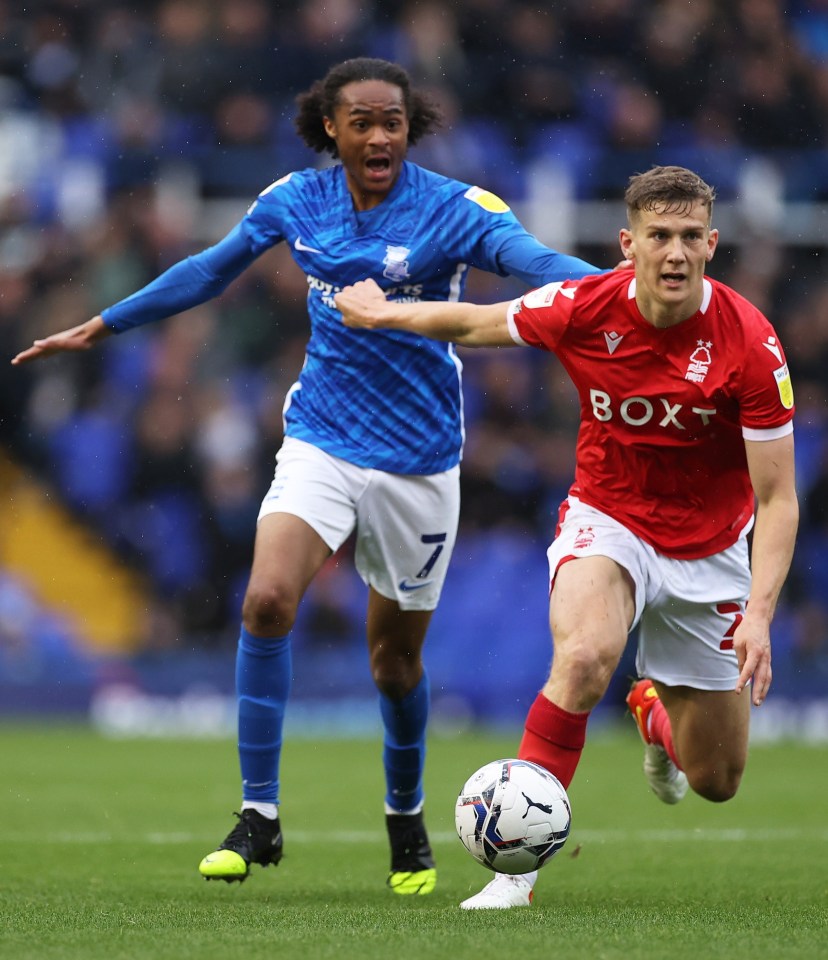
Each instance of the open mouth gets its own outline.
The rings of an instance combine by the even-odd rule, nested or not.
[[[366,166],[371,174],[378,176],[382,176],[390,171],[391,163],[390,159],[386,156],[377,156],[366,159]]]
[[[675,286],[685,281],[686,276],[682,273],[662,273],[662,278],[668,285]]]

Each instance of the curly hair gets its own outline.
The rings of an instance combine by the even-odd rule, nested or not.
[[[712,212],[715,190],[693,171],[679,166],[655,166],[646,172],[634,175],[630,179],[624,197],[630,222],[641,211],[651,211],[658,208],[670,213],[686,214],[697,204],[703,204],[708,210],[708,220],[712,219]]]
[[[325,131],[323,117],[331,118],[340,100],[340,91],[346,84],[367,80],[380,80],[398,87],[402,91],[404,106],[409,124],[408,141],[409,146],[416,144],[424,136],[442,123],[442,114],[438,106],[421,93],[412,89],[410,79],[406,71],[397,64],[382,59],[365,57],[347,60],[331,68],[324,78],[315,82],[308,90],[297,97],[298,113],[294,121],[297,132],[307,146],[319,153],[327,152],[336,157],[338,153],[336,143]]]

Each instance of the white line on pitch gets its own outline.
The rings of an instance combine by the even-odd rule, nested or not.
[[[828,828],[790,828],[776,829],[768,827],[763,829],[725,828],[648,829],[638,830],[593,830],[589,829],[573,830],[568,842],[593,843],[644,842],[672,843],[703,842],[719,843],[753,841],[778,841],[805,839],[828,842]],[[133,843],[139,840],[149,844],[181,844],[201,841],[209,844],[212,838],[185,832],[151,832],[139,837],[125,833],[122,837],[102,832],[66,832],[55,833],[51,838],[40,837],[39,842],[71,844],[122,843]],[[383,844],[388,841],[385,833],[377,830],[329,831],[312,831],[288,828],[285,839],[291,843]],[[431,841],[438,843],[448,843],[457,841],[456,833],[447,831],[430,832]],[[6,844],[18,840],[29,842],[19,834],[2,840]]]

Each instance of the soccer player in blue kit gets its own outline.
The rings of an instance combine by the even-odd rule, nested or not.
[[[237,651],[238,747],[242,780],[242,809],[228,837],[198,865],[204,878],[243,882],[253,864],[277,864],[283,855],[278,807],[283,718],[292,677],[290,633],[302,595],[328,558],[356,531],[355,565],[368,586],[367,635],[371,674],[378,690],[384,732],[385,810],[391,853],[389,887],[399,894],[428,894],[435,888],[436,870],[423,818],[423,774],[429,687],[421,656],[428,625],[439,598],[456,535],[459,509],[459,467],[463,438],[461,363],[452,345],[397,331],[368,332],[344,327],[333,298],[342,287],[372,277],[392,300],[460,300],[470,267],[517,277],[532,287],[597,271],[590,263],[548,249],[526,231],[501,199],[479,188],[433,173],[406,160],[407,149],[440,122],[439,110],[413,88],[403,68],[381,59],[360,58],[340,63],[298,97],[297,132],[311,148],[339,159],[338,165],[290,173],[264,189],[236,227],[217,244],[172,266],[148,285],[83,324],[35,342],[11,361],[20,364],[61,352],[87,349],[102,338],[178,313],[218,295],[264,251],[284,240],[307,277],[311,330],[304,367],[284,402],[285,440],[277,455],[275,478],[261,505]]]

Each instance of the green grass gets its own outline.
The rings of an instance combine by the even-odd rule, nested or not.
[[[111,741],[83,729],[0,727],[2,819],[0,823],[0,956],[46,960],[135,960],[229,960],[325,960],[514,957],[518,960],[757,959],[828,957],[828,832],[825,747],[755,746],[741,792],[731,803],[715,807],[692,796],[675,808],[664,807],[648,792],[640,771],[641,751],[632,729],[592,736],[571,793],[575,825],[566,847],[542,872],[533,909],[503,912],[461,912],[456,905],[490,878],[474,864],[453,833],[453,801],[465,777],[485,761],[514,753],[515,739],[479,736],[431,740],[428,773],[428,817],[439,868],[438,890],[430,897],[396,897],[383,887],[388,857],[382,824],[379,744],[361,741],[293,742],[285,750],[283,767],[286,855],[279,868],[257,869],[245,884],[204,883],[196,872],[197,862],[228,832],[237,800],[235,744],[224,741]]]

